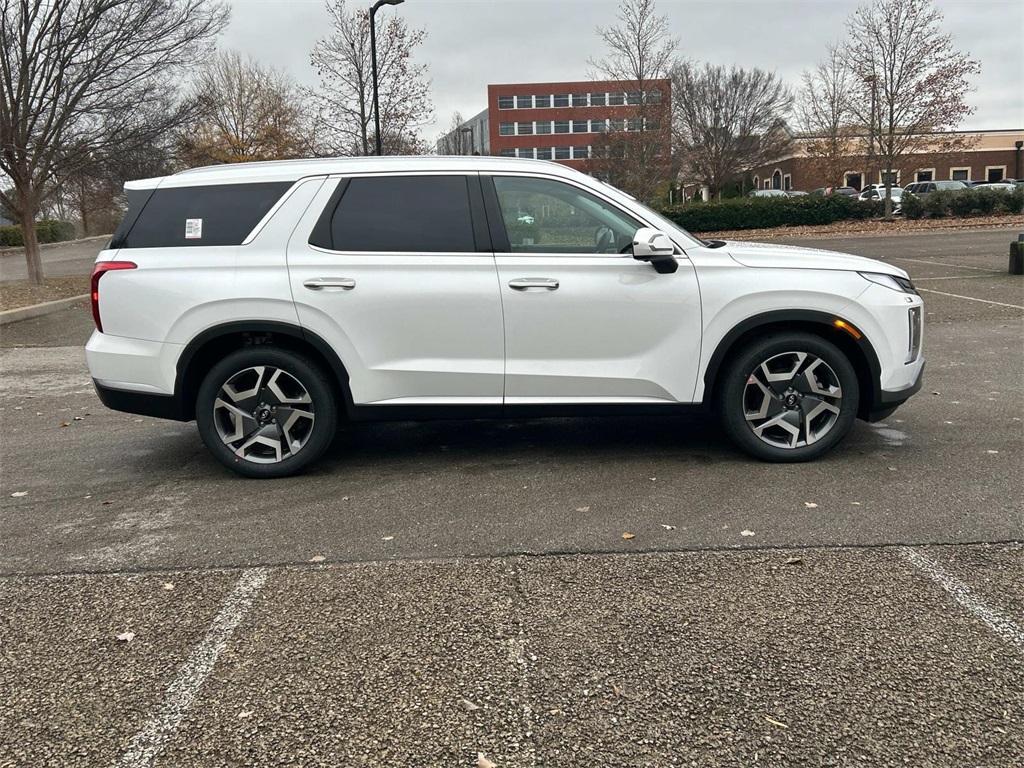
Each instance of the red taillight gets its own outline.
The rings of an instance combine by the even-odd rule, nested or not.
[[[91,277],[91,304],[93,317],[97,329],[102,333],[103,329],[99,309],[99,283],[100,279],[106,272],[110,271],[130,269],[137,269],[137,264],[127,261],[106,261],[96,263]]]

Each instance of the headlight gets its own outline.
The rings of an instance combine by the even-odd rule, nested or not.
[[[918,295],[917,291],[913,284],[909,279],[887,274],[863,272],[858,272],[862,277],[869,281],[902,293]]]

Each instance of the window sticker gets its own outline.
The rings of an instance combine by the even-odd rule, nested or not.
[[[201,239],[202,235],[202,227],[203,219],[199,218],[195,219],[185,219],[185,239]]]

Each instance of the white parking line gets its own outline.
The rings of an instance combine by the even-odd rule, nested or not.
[[[1005,273],[987,268],[968,265],[954,264],[949,263],[923,259],[917,259],[906,257],[889,257],[888,261],[904,261],[935,266],[944,266],[953,268],[979,270],[989,272],[995,275]]]
[[[267,571],[261,567],[244,570],[235,587],[225,600],[205,636],[179,671],[178,675],[168,688],[163,702],[159,709],[135,736],[120,761],[122,768],[140,768],[150,766],[167,741],[176,731],[185,713],[194,701],[198,691],[213,669],[219,655],[225,647],[232,634],[267,579]]]
[[[944,280],[986,279],[992,279],[1003,274],[1004,273],[991,273],[993,274],[969,275],[941,276],[939,277],[919,277],[912,279],[915,284],[923,281]]]
[[[904,547],[900,549],[906,559],[944,589],[962,606],[970,611],[998,635],[1024,654],[1024,629],[1010,619],[1005,617],[984,603],[980,598],[976,597],[970,587],[951,575],[930,557],[909,547]]]
[[[930,289],[919,288],[918,290],[922,292],[926,292],[955,298],[1011,308],[1024,309],[1024,306],[1000,302],[966,296],[938,291]]]

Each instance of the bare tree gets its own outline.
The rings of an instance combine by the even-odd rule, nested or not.
[[[966,103],[970,77],[981,71],[978,63],[954,48],[951,37],[942,31],[943,16],[931,0],[872,0],[854,12],[848,21],[848,49],[865,53],[852,61],[854,91],[852,107],[861,124],[868,126],[868,157],[876,157],[886,185],[885,216],[892,214],[891,188],[894,173],[909,156],[924,151],[950,153],[963,149],[972,140],[949,133],[974,110]]]
[[[825,60],[809,71],[805,71],[802,76],[803,85],[796,108],[796,125],[801,134],[808,159],[814,166],[819,175],[826,179],[828,185],[841,186],[844,181],[844,172],[848,170],[849,157],[856,152],[856,138],[861,132],[851,105],[854,89],[848,54],[832,45]]]
[[[439,155],[468,155],[473,151],[472,140],[469,130],[463,127],[464,120],[460,112],[454,112],[447,131],[440,137],[437,147]]]
[[[672,72],[674,129],[683,167],[693,176],[706,184],[713,195],[718,195],[726,184],[745,170],[780,157],[792,143],[784,121],[792,105],[792,96],[777,75],[758,69],[727,68],[707,64],[702,67],[682,62]]]
[[[371,155],[374,147],[369,12],[366,8],[348,11],[344,0],[327,0],[332,26],[330,36],[317,42],[310,59],[322,82],[315,95],[317,110],[317,132],[324,136],[321,152],[348,155]],[[430,99],[426,65],[414,63],[413,54],[426,37],[425,31],[410,28],[400,16],[392,15],[380,25],[377,37],[379,101],[382,147],[385,154],[403,154],[426,151],[418,131],[433,120],[433,109]]]
[[[197,77],[190,96],[203,107],[197,121],[184,127],[179,137],[180,156],[186,163],[193,165],[293,158],[309,154],[312,146],[311,127],[298,90],[287,76],[232,51],[219,54]]]
[[[228,19],[227,9],[212,0],[0,0],[3,10],[0,32],[0,169],[10,180],[15,193],[0,192],[4,203],[16,212],[22,226],[29,279],[40,284],[43,274],[35,228],[35,218],[55,179],[91,162],[94,153],[143,145],[155,135],[163,135],[189,118],[191,106],[176,104],[173,99],[182,71],[200,57]]]
[[[652,200],[658,187],[669,179],[671,172],[671,145],[669,129],[670,91],[659,87],[658,81],[668,77],[679,42],[671,35],[666,17],[657,14],[654,0],[621,0],[615,26],[597,28],[597,33],[608,48],[605,58],[590,62],[595,76],[623,83],[641,94],[640,103],[622,111],[592,146],[592,155],[586,169],[641,199]]]

